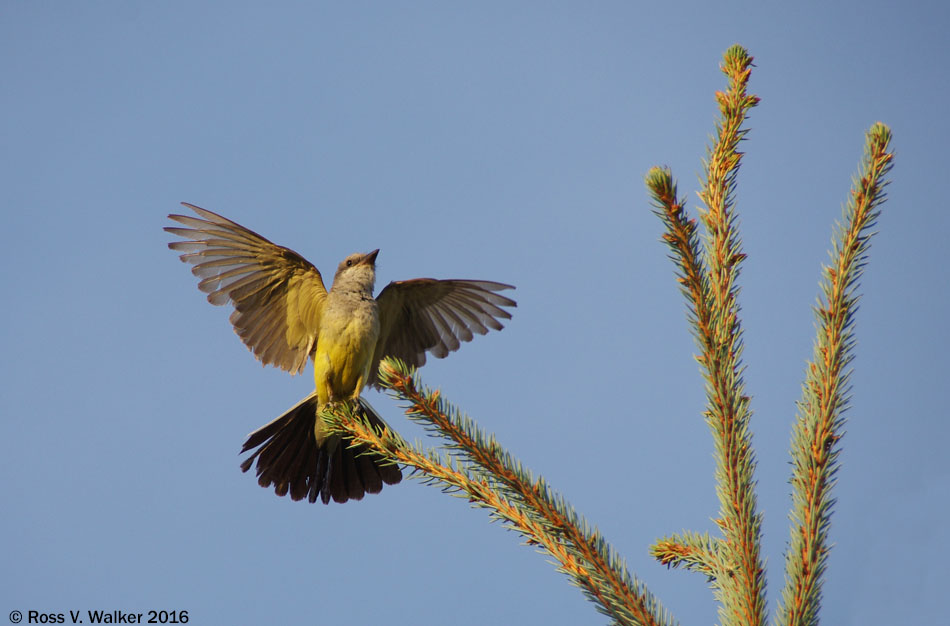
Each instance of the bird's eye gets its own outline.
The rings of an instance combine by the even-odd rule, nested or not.
[[[346,262],[346,266],[348,267],[352,266],[352,260],[347,260]]]

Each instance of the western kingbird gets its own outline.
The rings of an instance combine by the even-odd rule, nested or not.
[[[477,334],[504,328],[498,318],[511,319],[510,313],[501,307],[516,307],[515,301],[497,293],[514,287],[492,281],[417,279],[389,283],[374,300],[375,262],[379,251],[351,254],[339,264],[329,293],[317,268],[296,252],[273,243],[254,232],[215,213],[183,202],[200,217],[171,214],[169,218],[187,227],[165,227],[166,231],[185,239],[168,244],[171,249],[182,252],[181,261],[193,264],[192,272],[201,279],[198,285],[213,305],[234,304],[230,320],[238,336],[264,365],[273,365],[294,374],[302,372],[310,359],[314,362],[315,391],[278,418],[249,435],[241,453],[258,448],[240,466],[245,473],[257,460],[258,483],[263,487],[273,486],[278,496],[290,494],[291,498],[343,502],[381,491],[383,483],[398,484],[402,476],[398,466],[389,464],[343,437],[328,435],[326,422],[318,415],[328,403],[354,401],[379,433],[387,426],[360,395],[365,386],[379,387],[378,366],[382,358],[392,356],[418,368],[426,362],[426,351],[441,359]]]

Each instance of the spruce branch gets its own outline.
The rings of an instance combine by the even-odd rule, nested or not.
[[[330,420],[332,427],[349,435],[355,445],[365,445],[385,458],[416,469],[413,475],[469,500],[475,506],[489,510],[491,516],[524,536],[528,544],[539,546],[555,559],[558,569],[566,574],[602,612],[618,624],[667,625],[675,623],[672,618],[638,579],[629,573],[623,561],[601,535],[540,477],[535,478],[493,438],[481,431],[470,418],[464,416],[441,397],[440,393],[423,387],[416,372],[398,361],[385,359],[379,367],[381,385],[406,403],[406,415],[446,441],[448,450],[445,454],[410,445],[388,432],[376,433],[346,407],[335,409]]]
[[[688,303],[688,320],[695,339],[702,349],[707,347],[707,339],[712,336],[711,327],[711,313],[707,305],[710,300],[707,272],[701,257],[701,246],[696,220],[688,218],[685,211],[685,200],[678,198],[677,187],[669,168],[654,167],[646,175],[646,184],[653,198],[654,212],[664,223],[666,230],[662,238],[670,249],[669,258],[676,264],[677,278],[682,292]]]
[[[651,548],[651,554],[661,563],[674,568],[681,567],[685,569],[699,572],[707,576],[708,580],[712,581],[724,575],[729,576],[733,575],[734,566],[723,557],[722,540],[713,539],[707,534],[702,534],[691,532],[685,532],[657,541]]]
[[[850,401],[849,368],[855,345],[854,320],[859,298],[859,281],[867,261],[872,231],[886,197],[887,176],[892,166],[893,154],[889,149],[891,134],[887,126],[878,122],[867,131],[864,156],[844,210],[843,223],[835,228],[830,266],[824,266],[818,303],[814,310],[817,321],[817,335],[812,359],[808,364],[791,445],[793,499],[791,537],[786,554],[785,583],[776,623],[783,626],[817,625],[823,579],[829,548],[828,534],[834,501],[831,494],[838,465],[839,443],[844,434],[845,413]]]
[[[745,394],[741,356],[743,347],[739,313],[737,278],[745,256],[741,250],[734,207],[736,179],[743,154],[737,148],[748,132],[742,126],[750,109],[758,104],[759,98],[746,92],[753,59],[741,46],[734,46],[725,52],[721,69],[728,79],[728,90],[716,94],[720,117],[716,124],[716,137],[704,163],[705,175],[699,196],[706,208],[699,213],[706,233],[701,250],[695,221],[687,218],[669,169],[654,168],[648,173],[646,182],[653,199],[654,208],[666,227],[665,239],[677,268],[678,279],[687,302],[689,320],[701,353],[696,357],[706,381],[707,406],[705,417],[715,442],[717,464],[716,473],[720,512],[717,521],[725,540],[704,551],[698,543],[669,540],[654,545],[651,552],[662,562],[700,571],[711,577],[721,606],[719,612],[723,625],[760,625],[765,623],[765,579],[761,556],[761,514],[757,512],[754,477],[755,461],[751,443],[749,397]],[[720,570],[730,572],[729,576],[713,575]]]

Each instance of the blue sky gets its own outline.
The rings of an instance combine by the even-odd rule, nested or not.
[[[844,2],[810,6],[746,3],[484,3],[6,2],[0,8],[0,206],[3,212],[2,409],[0,616],[12,611],[188,609],[194,623],[598,623],[593,607],[541,556],[466,503],[412,480],[356,503],[323,507],[278,498],[237,469],[243,437],[309,393],[313,378],[261,368],[231,331],[226,310],[208,305],[161,230],[182,200],[213,209],[306,256],[327,274],[350,252],[380,248],[378,284],[420,276],[490,279],[517,284],[518,309],[508,326],[421,370],[423,379],[465,410],[597,525],[662,602],[684,624],[715,622],[715,605],[702,577],[658,566],[646,553],[654,539],[685,529],[712,532],[716,508],[711,440],[701,417],[704,397],[682,303],[641,178],[653,164],[670,165],[691,205],[723,78],[717,68],[723,51],[738,41],[757,59],[750,89],[763,99],[751,116],[737,199],[747,261],[741,293],[771,611],[781,587],[789,501],[787,449],[805,362],[810,357],[819,270],[859,160],[866,128],[880,119],[893,129],[896,168],[863,283],[851,410],[840,471],[823,616],[828,623],[932,622],[943,610],[950,474],[947,461],[948,213],[939,206],[950,128],[946,108],[950,95],[950,11],[944,3]],[[368,398],[410,439],[426,437],[385,396],[369,391]]]

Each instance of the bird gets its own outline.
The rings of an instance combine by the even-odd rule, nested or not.
[[[320,412],[339,403],[350,403],[379,434],[389,427],[361,394],[366,387],[379,388],[379,362],[386,357],[395,357],[414,367],[422,367],[428,354],[442,359],[478,334],[501,329],[517,302],[498,292],[515,288],[509,284],[482,280],[420,278],[390,283],[374,298],[376,260],[380,250],[351,254],[338,264],[330,290],[326,289],[321,272],[300,254],[214,212],[183,202],[196,216],[173,214],[167,216],[181,226],[167,226],[163,230],[182,239],[168,244],[200,279],[198,286],[212,305],[233,305],[230,321],[237,335],[260,362],[298,375],[313,361],[315,390],[288,410],[248,436],[240,453],[253,452],[240,465],[245,473],[255,464],[259,485],[296,501],[348,502],[401,482],[401,468],[355,444],[346,435],[332,434]]]

